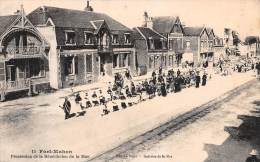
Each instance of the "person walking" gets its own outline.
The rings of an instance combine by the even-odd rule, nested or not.
[[[207,73],[205,71],[202,77],[202,86],[205,86],[207,81]]]
[[[197,71],[197,74],[195,78],[195,83],[196,83],[195,87],[198,88],[199,88],[200,83],[201,79],[200,74],[199,76],[199,71]]]
[[[164,82],[161,84],[161,95],[164,97],[168,96],[167,95],[166,86]]]
[[[260,75],[260,61],[257,62],[255,67],[257,71],[257,75]]]
[[[63,104],[62,109],[64,110],[65,116],[65,120],[69,118],[71,109],[71,104],[69,100],[68,101],[68,97],[65,97],[65,100]]]

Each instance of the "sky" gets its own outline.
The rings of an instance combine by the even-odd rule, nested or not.
[[[127,26],[131,28],[143,25],[143,14],[146,10],[150,16],[179,16],[182,23],[188,26],[203,26],[203,25],[214,28],[215,33],[222,38],[225,26],[239,32],[241,39],[248,35],[256,35],[260,36],[260,0],[90,0],[90,3],[95,12],[100,12],[105,13]],[[43,5],[82,10],[86,7],[87,0],[0,0],[0,15],[5,15],[12,14],[19,9],[22,3],[27,14],[36,8]]]

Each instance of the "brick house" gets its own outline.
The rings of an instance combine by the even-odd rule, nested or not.
[[[178,66],[181,62],[182,56],[184,52],[183,45],[183,41],[184,31],[179,17],[177,15],[176,17],[172,16],[168,16],[150,17],[145,11],[144,18],[144,26],[152,29],[159,33],[165,37],[166,37],[167,41],[168,54],[167,59],[169,62],[173,62],[175,63],[171,64],[166,65],[169,67]]]
[[[212,60],[210,59],[214,56],[212,48],[211,50],[209,44],[210,44],[209,37],[208,33],[205,27],[184,27],[184,50],[185,48],[184,58],[188,58],[189,59],[184,61],[189,61],[194,62],[195,67],[196,66],[201,63],[202,60],[203,62],[203,59],[207,59]]]
[[[30,95],[46,89],[49,87],[49,57],[48,53],[49,49],[49,45],[45,39],[40,33],[32,24],[25,15],[23,8],[14,15],[0,16],[0,82],[0,99],[1,101],[5,100],[6,95],[19,92],[25,92]]]
[[[128,69],[135,73],[135,50],[134,50],[131,36],[133,31],[107,15],[102,13],[93,12],[93,8],[88,4],[84,11],[60,8],[44,6],[36,9],[27,16],[32,23],[50,43],[50,73],[50,83],[52,87],[57,89],[77,85],[95,82],[104,76],[112,77],[114,73],[123,72]]]
[[[248,56],[251,57],[260,57],[260,37],[258,36],[247,36],[245,39],[245,43],[247,46]]]
[[[167,61],[167,58],[169,58],[167,48],[167,38],[162,35],[153,30],[153,29],[145,27],[138,27],[134,28],[134,39],[137,57],[137,61],[136,63],[139,70],[139,75],[144,74],[148,71],[148,72],[159,69],[159,67],[166,68],[167,68],[167,65],[172,66],[173,64],[172,59]]]

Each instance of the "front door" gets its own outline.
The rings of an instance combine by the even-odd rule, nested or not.
[[[12,81],[10,82],[16,81],[17,76],[16,78],[17,75],[16,74],[16,66],[12,65],[7,65],[7,81]]]
[[[105,65],[105,56],[104,55],[100,55],[100,74],[101,76],[105,76],[106,72]]]

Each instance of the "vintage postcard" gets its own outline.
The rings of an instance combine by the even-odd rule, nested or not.
[[[96,0],[0,0],[0,162],[260,162],[260,0],[254,0]]]

